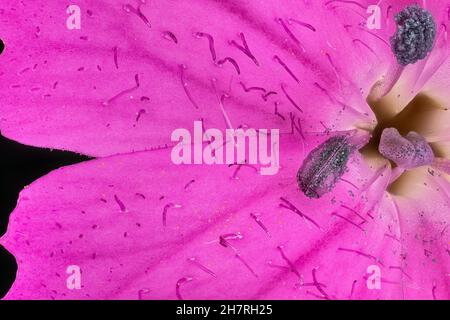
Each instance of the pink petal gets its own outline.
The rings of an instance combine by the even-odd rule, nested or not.
[[[168,150],[145,152],[99,159],[58,170],[39,180],[21,193],[18,206],[12,215],[8,231],[0,242],[15,255],[19,265],[17,278],[6,299],[95,299],[99,298],[148,299],[207,298],[211,299],[268,298],[400,298],[400,286],[394,283],[383,290],[368,290],[366,283],[368,265],[377,265],[386,273],[385,278],[393,282],[399,277],[397,271],[388,270],[387,265],[399,264],[399,255],[392,248],[392,239],[385,236],[392,219],[376,208],[390,175],[382,172],[378,177],[371,175],[356,153],[350,162],[349,171],[333,192],[316,201],[308,201],[296,186],[295,175],[303,157],[298,139],[286,135],[282,141],[282,168],[277,176],[261,176],[251,167],[243,166],[232,180],[236,167],[216,166],[178,166],[171,164]],[[82,274],[80,290],[68,290],[66,269],[72,265],[80,266]],[[311,138],[304,151],[309,150],[328,137]],[[279,204],[296,207],[301,213],[283,207]],[[167,226],[162,225],[165,211]]]
[[[224,108],[234,127],[245,125],[257,128],[291,128],[291,113],[314,131],[329,129],[347,129],[357,122],[374,120],[364,98],[378,76],[387,53],[384,42],[357,27],[365,13],[362,7],[353,8],[360,14],[346,14],[331,4],[316,4],[293,1],[278,2],[256,1],[233,4],[190,0],[152,2],[141,6],[139,13],[135,4],[124,5],[95,1],[77,1],[81,11],[81,30],[66,29],[66,3],[35,1],[26,4],[7,1],[3,5],[2,18],[4,27],[1,35],[6,44],[0,69],[0,78],[5,85],[0,94],[1,110],[0,128],[3,135],[26,144],[70,150],[95,156],[102,156],[158,148],[170,143],[170,133],[176,128],[190,128],[193,120],[203,119],[206,127],[225,128],[219,101],[225,93]],[[239,50],[236,45],[244,46],[241,34],[245,37],[249,50]],[[214,52],[209,49],[214,39]]]
[[[448,109],[447,107],[450,100],[450,80],[449,76],[450,72],[450,60],[447,58],[441,67],[436,72],[426,84],[423,89],[423,93],[424,93],[433,99],[431,110],[425,110],[429,112],[424,113],[425,120],[429,125],[425,126],[422,130],[428,141],[443,143],[450,141],[450,121]]]
[[[448,180],[430,169],[424,168],[416,171],[416,180],[407,180],[408,193],[398,196],[393,196],[384,199],[380,208],[387,214],[392,213],[398,223],[391,227],[392,234],[396,235],[394,242],[398,242],[402,245],[398,254],[402,257],[400,264],[388,266],[392,271],[396,270],[401,277],[402,298],[409,299],[437,299],[448,300],[450,296],[450,286],[449,282],[450,266],[449,262],[450,258],[449,243],[450,238],[448,228],[450,220],[448,215],[450,202],[450,186]],[[419,173],[421,178],[417,179]]]

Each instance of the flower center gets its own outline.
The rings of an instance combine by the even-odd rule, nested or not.
[[[397,31],[391,39],[391,48],[396,57],[399,64],[404,65],[413,64],[419,60],[424,59],[431,50],[436,36],[436,25],[431,13],[416,5],[407,7],[396,15],[395,19],[397,26]]]
[[[418,175],[414,174],[413,169],[423,166],[430,165],[436,157],[445,157],[445,153],[440,144],[435,142],[428,143],[425,138],[428,134],[438,131],[442,123],[443,113],[449,111],[444,107],[438,101],[423,93],[419,93],[399,114],[395,112],[395,100],[385,97],[379,100],[375,101],[368,99],[368,103],[375,114],[377,121],[377,125],[372,132],[372,137],[369,143],[365,147],[360,150],[368,163],[380,163],[389,160],[393,168],[399,168],[404,170],[404,173],[400,175],[389,187],[389,191],[398,194],[403,194],[411,183],[415,181],[409,179],[417,179]]]
[[[383,78],[376,82],[368,95],[367,100],[377,119],[377,125],[373,131],[371,140],[360,151],[369,162],[373,163],[374,158],[383,161],[390,161],[393,171],[388,191],[395,193],[402,193],[398,185],[402,178],[413,169],[424,166],[434,164],[441,159],[442,154],[436,145],[428,143],[425,138],[426,134],[435,131],[433,119],[438,112],[447,111],[430,97],[424,94],[417,95],[401,112],[397,113],[395,106],[396,102],[387,96],[401,76],[406,65],[413,64],[427,56],[433,48],[436,36],[436,24],[431,13],[417,5],[413,5],[405,8],[395,16],[397,31],[390,39],[392,52],[396,58],[397,62],[392,62]],[[311,198],[318,198],[333,189],[335,185],[345,172],[347,163],[351,153],[361,147],[360,141],[351,136],[336,136],[327,140],[312,151],[304,161],[297,173],[297,181],[302,193]],[[446,160],[440,167],[450,166]]]

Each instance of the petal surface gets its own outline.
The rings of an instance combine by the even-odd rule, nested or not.
[[[11,299],[195,299],[283,298],[288,299],[368,299],[401,297],[398,273],[386,267],[400,263],[391,238],[385,236],[394,220],[376,209],[390,172],[382,169],[375,177],[355,153],[349,164],[349,171],[333,192],[316,201],[310,201],[299,191],[295,181],[296,170],[303,157],[298,139],[290,138],[282,140],[281,167],[278,176],[260,176],[253,167],[242,166],[236,174],[236,167],[218,166],[177,166],[170,163],[168,150],[137,153],[95,160],[58,170],[37,181],[21,193],[18,206],[12,215],[7,234],[0,241],[17,259],[19,268],[16,281],[6,298]],[[383,290],[370,290],[367,285],[368,267],[375,265],[382,269],[388,286]],[[81,290],[68,290],[66,269],[70,266],[78,266],[81,270]],[[304,145],[306,152],[326,137],[312,137],[313,142]]]
[[[428,167],[422,167],[406,175],[400,183],[406,191],[401,195],[393,195],[386,197],[380,205],[383,211],[391,212],[397,222],[396,228],[391,231],[397,236],[395,241],[401,242],[401,257],[400,264],[390,266],[391,270],[396,270],[401,276],[401,284],[403,297],[409,299],[439,299],[448,300],[450,296],[449,266],[450,262],[449,239],[449,229],[450,219],[448,214],[450,203],[450,186],[446,177]]]
[[[0,94],[0,129],[3,135],[26,144],[69,150],[95,156],[103,156],[158,148],[170,143],[170,135],[173,129],[191,127],[192,121],[202,119],[207,127],[223,128],[230,123],[234,126],[290,128],[292,115],[302,119],[304,126],[316,130],[345,130],[360,122],[373,123],[374,119],[365,101],[365,96],[382,69],[380,62],[388,58],[385,43],[358,26],[365,15],[365,5],[343,11],[333,3],[245,1],[162,1],[143,4],[102,1],[79,1],[80,15],[80,29],[69,29],[66,4],[56,1],[36,1],[25,3],[7,1],[2,4],[1,14],[4,27],[1,35],[6,44],[0,69],[0,79],[3,88]],[[223,108],[230,122],[225,124]]]

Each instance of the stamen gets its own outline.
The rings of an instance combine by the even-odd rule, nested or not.
[[[390,40],[391,44],[391,48],[397,59],[398,63],[404,66],[410,64],[416,63],[417,61],[425,58],[432,49],[436,35],[436,25],[433,17],[430,12],[416,5],[412,5],[407,7],[395,16],[395,20],[397,25],[397,32]]]
[[[382,80],[377,81],[371,90],[369,99],[376,101],[388,94],[398,81],[406,65],[415,63],[420,60],[424,59],[432,49],[436,38],[436,25],[433,17],[430,12],[416,5],[412,5],[407,7],[395,16],[395,20],[397,25],[397,32],[391,37],[390,42],[391,49],[395,56],[398,63],[393,63]]]
[[[409,169],[432,164],[434,157],[433,151],[425,139],[416,132],[410,132],[404,137],[401,136],[397,129],[393,128],[386,128],[382,133],[379,148],[379,152],[388,159],[395,162],[400,167],[404,169]]]
[[[318,198],[331,191],[346,171],[346,166],[350,156],[355,148],[349,142],[348,137],[344,136],[335,136],[330,138],[313,150],[310,153],[304,161],[297,174],[297,181],[301,191],[309,198]]]

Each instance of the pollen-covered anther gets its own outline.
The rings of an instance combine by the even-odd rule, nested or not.
[[[382,133],[379,148],[379,152],[386,158],[392,161],[401,168],[409,169],[431,164],[434,159],[434,153],[424,137],[415,132],[409,132],[405,137],[401,136],[397,129],[393,128],[386,128]]]
[[[417,5],[413,5],[405,8],[394,17],[397,25],[397,32],[390,38],[391,48],[396,57],[399,64],[404,66],[409,64],[413,64],[419,60],[424,59],[432,49],[436,35],[436,24],[431,13]]]
[[[327,140],[312,151],[304,161],[297,174],[297,182],[302,192],[309,198],[319,198],[332,190],[338,181],[345,172],[347,163],[352,152],[355,148],[349,141],[348,136],[335,136]]]

